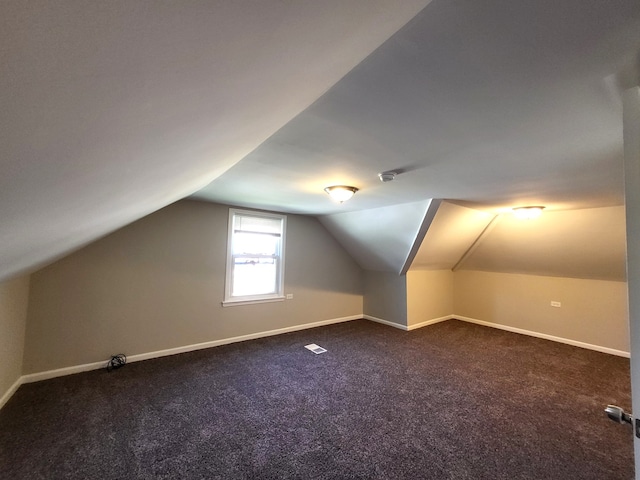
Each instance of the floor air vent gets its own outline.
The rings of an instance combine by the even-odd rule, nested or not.
[[[316,354],[318,354],[325,353],[327,350],[315,344],[308,344],[310,345],[306,345],[305,348],[311,351]]]

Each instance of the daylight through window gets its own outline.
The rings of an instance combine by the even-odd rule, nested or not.
[[[230,209],[225,304],[279,300],[283,299],[284,238],[286,222],[286,217],[281,215]]]

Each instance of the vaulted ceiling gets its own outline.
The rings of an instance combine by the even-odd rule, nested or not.
[[[638,55],[640,51],[640,4],[635,0],[541,0],[533,2],[436,0],[280,1],[274,0],[161,2],[140,0],[102,2],[11,0],[0,3],[0,117],[3,152],[0,158],[0,280],[34,268],[186,196],[224,203],[321,216],[325,225],[351,224],[344,215],[354,211],[359,229],[366,232],[377,217],[368,213],[409,210],[423,219],[405,229],[415,239],[425,215],[406,205],[426,205],[436,197],[492,215],[518,204],[544,204],[550,211],[622,205],[622,131],[620,90],[638,83]],[[361,189],[347,204],[332,204],[321,189],[335,183],[355,185]],[[394,182],[383,184],[375,176],[386,169],[400,173]],[[397,242],[415,250],[412,240],[400,232]]]
[[[509,213],[500,213],[496,215],[443,201],[434,216],[427,233],[411,263],[411,269],[474,270],[621,281],[626,280],[626,233],[625,210],[623,206],[548,211],[535,220],[522,220]]]
[[[223,175],[196,194],[200,198],[315,214],[380,207],[430,198],[455,199],[483,209],[495,210],[519,204],[542,204],[555,210],[622,204],[622,120],[619,93],[628,71],[635,72],[640,50],[640,4],[636,1],[537,0],[533,2],[444,0],[433,2],[311,105]],[[342,182],[363,189],[347,205],[333,206],[322,193],[323,186]],[[381,184],[376,175],[389,169],[402,172],[393,183]]]
[[[8,0],[0,3],[0,116],[2,152],[0,156],[0,279],[34,268],[194,192],[220,176],[306,108],[422,9],[429,0],[283,1],[275,0],[209,1],[171,1],[138,0],[90,1]]]

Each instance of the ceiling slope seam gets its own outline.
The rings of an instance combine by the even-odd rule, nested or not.
[[[411,266],[429,229],[432,224],[438,210],[442,203],[442,199],[431,199],[419,228],[416,234],[413,244],[401,269],[398,275],[405,275]]]
[[[494,229],[502,215],[498,214],[493,217],[471,245],[461,257],[451,270],[454,272],[458,270],[465,262],[475,251],[479,246],[484,238]]]

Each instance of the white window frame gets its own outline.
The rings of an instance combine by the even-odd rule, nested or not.
[[[263,212],[230,208],[229,210],[228,229],[225,292],[223,306],[231,306],[270,302],[285,301],[284,290],[285,252],[286,222],[287,219],[285,215]],[[234,219],[236,215],[259,217],[281,221],[280,242],[280,246],[279,251],[275,257],[277,262],[276,275],[276,292],[267,294],[236,296],[232,296],[234,261],[233,250],[232,246],[234,231]]]

